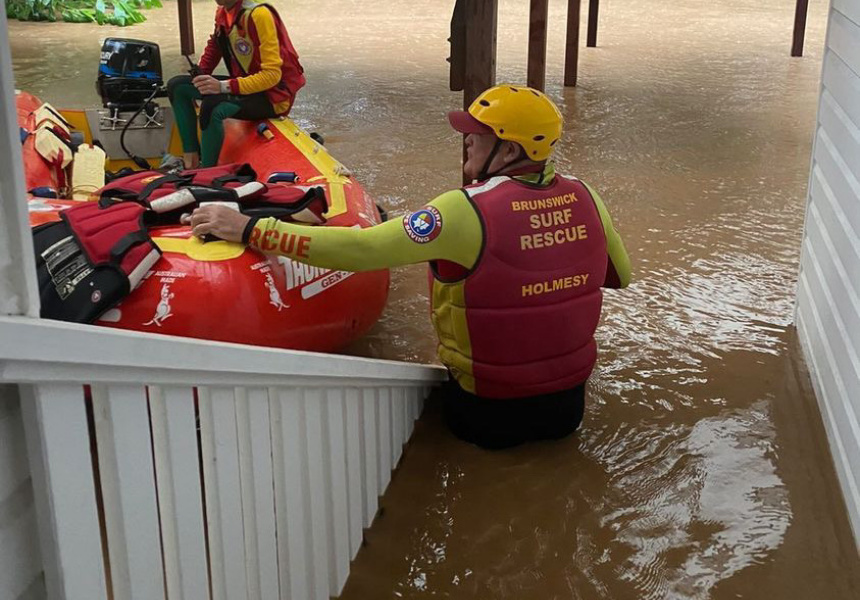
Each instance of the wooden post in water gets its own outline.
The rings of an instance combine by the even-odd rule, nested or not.
[[[599,12],[599,0],[589,0],[588,28],[587,35],[587,47],[597,47],[597,42],[598,16]]]
[[[564,81],[564,86],[576,86],[578,74],[578,56],[581,4],[581,0],[568,0],[568,7]]]
[[[808,7],[808,0],[797,0],[796,6],[791,57],[801,57],[803,54],[804,41]]]
[[[527,83],[531,87],[543,91],[545,87],[548,8],[548,0],[530,0],[530,18]]]
[[[446,60],[450,63],[449,76],[449,89],[452,91],[463,91],[465,83],[466,37],[466,22],[465,18],[466,0],[457,0],[454,9],[450,26],[450,36],[448,39],[450,46],[450,57]]]
[[[478,95],[495,84],[498,0],[456,0],[461,12],[455,6],[454,19],[461,18],[464,23],[464,47],[465,61],[463,74],[464,110],[468,108]],[[464,144],[463,159],[465,163],[466,153]],[[464,184],[469,183],[464,174]],[[455,28],[452,21],[452,34]],[[452,87],[455,82],[452,77]],[[452,61],[452,75],[454,64]]]
[[[195,53],[192,7],[192,0],[178,0],[178,10],[180,37],[181,53],[187,57]]]
[[[495,84],[497,26],[498,0],[458,0],[465,3],[466,7],[464,12],[466,37],[465,49],[466,53],[464,91],[464,108],[467,108],[478,95]]]

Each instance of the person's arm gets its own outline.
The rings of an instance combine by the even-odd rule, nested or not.
[[[251,16],[252,25],[256,30],[259,41],[259,47],[261,66],[258,72],[242,77],[229,80],[230,93],[237,95],[247,95],[265,91],[275,86],[281,81],[282,75],[281,69],[283,62],[280,51],[276,21],[271,11],[266,6],[261,6],[252,11]]]
[[[591,195],[598,210],[603,226],[607,242],[607,247],[609,258],[606,277],[603,287],[614,288],[624,288],[629,285],[631,277],[631,269],[630,260],[621,238],[613,225],[610,214],[598,193],[590,185],[585,184]]]
[[[435,260],[448,260],[470,269],[478,259],[484,233],[476,211],[460,189],[440,195],[425,207],[410,214],[369,228],[323,227],[286,223],[273,218],[251,220],[226,208],[212,205],[196,210],[191,219],[194,235],[212,233],[224,239],[236,241],[240,239],[252,247],[266,253],[286,256],[311,265],[331,269],[354,271],[367,271]]]
[[[216,30],[209,38],[203,53],[198,62],[198,66],[201,74],[206,75],[211,75],[222,59],[222,54],[221,49],[217,41],[218,30],[216,25]]]

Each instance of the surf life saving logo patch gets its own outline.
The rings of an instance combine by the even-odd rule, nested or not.
[[[440,212],[434,206],[426,206],[421,209],[403,217],[403,225],[406,232],[412,241],[422,244],[427,243],[435,239],[441,232],[443,224]]]
[[[252,53],[252,49],[251,44],[247,40],[243,38],[239,38],[236,42],[235,46],[238,53],[246,56]]]

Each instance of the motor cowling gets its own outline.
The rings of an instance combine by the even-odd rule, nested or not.
[[[96,88],[102,100],[104,107],[119,110],[134,110],[142,106],[155,90],[163,87],[162,69],[159,45],[150,42],[130,39],[114,38],[107,38],[102,45]]]

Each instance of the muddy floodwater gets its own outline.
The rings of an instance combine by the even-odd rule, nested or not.
[[[564,112],[568,128],[556,156],[559,170],[583,178],[602,192],[632,258],[635,279],[630,289],[606,293],[599,364],[590,383],[584,427],[574,438],[491,454],[458,441],[445,431],[433,402],[429,403],[355,563],[342,598],[619,599],[711,599],[850,600],[860,598],[860,566],[823,430],[791,324],[828,3],[811,0],[805,58],[789,58],[794,2],[770,0],[602,1],[598,49],[582,49],[579,88],[562,88],[565,1],[551,0],[547,90]],[[351,168],[379,202],[394,214],[412,209],[459,182],[460,139],[447,128],[444,113],[461,105],[461,95],[447,91],[446,39],[453,1],[277,0],[309,77],[292,115],[302,127],[322,132],[332,153]],[[63,107],[92,105],[100,39],[112,34],[159,42],[167,76],[181,71],[175,3],[147,13],[149,22],[130,29],[73,25],[9,23],[17,85]],[[348,352],[416,362],[435,359],[424,270],[415,266],[394,272],[389,305],[380,323]],[[499,1],[499,81],[524,82],[527,49],[528,1]],[[194,2],[198,49],[209,33],[214,2]]]

